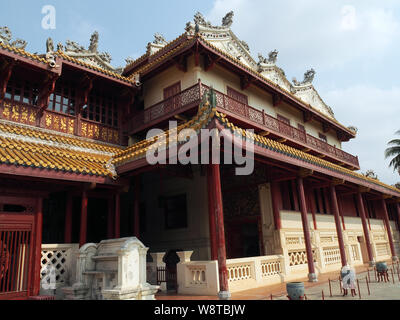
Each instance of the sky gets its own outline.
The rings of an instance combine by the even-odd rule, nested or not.
[[[56,44],[70,39],[88,47],[91,33],[98,31],[100,35],[99,51],[109,52],[113,58],[112,64],[116,67],[125,65],[125,57],[137,58],[145,52],[147,43],[152,41],[154,33],[159,32],[170,42],[184,32],[185,25],[198,10],[215,25],[219,25],[227,12],[234,11],[232,30],[241,39],[246,41],[254,58],[261,52],[264,56],[276,48],[279,52],[277,65],[284,70],[289,80],[293,78],[302,79],[305,71],[312,67],[316,72],[313,84],[323,99],[333,110],[338,121],[347,126],[352,125],[358,128],[357,138],[343,144],[344,150],[359,157],[362,172],[373,169],[381,181],[390,184],[400,182],[400,175],[387,166],[391,160],[383,158],[388,141],[399,137],[394,134],[400,127],[400,58],[400,0],[346,0],[325,1],[317,0],[205,0],[200,1],[182,0],[159,0],[149,1],[115,0],[111,1],[97,0],[44,0],[0,0],[0,26],[9,26],[15,38],[22,38],[28,42],[27,51],[44,53],[46,40],[50,36]],[[46,4],[56,8],[55,29],[44,29],[41,22],[46,15],[41,11]]]

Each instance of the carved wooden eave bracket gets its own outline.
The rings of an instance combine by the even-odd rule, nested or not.
[[[217,62],[221,60],[222,58],[221,56],[206,54],[204,54],[204,71],[206,72],[210,70],[215,66]]]
[[[56,82],[60,75],[52,73],[53,74],[48,74],[46,75],[46,79],[39,93],[38,98],[38,104],[37,104],[39,108],[38,113],[38,118],[42,117],[43,113],[44,110],[48,107],[51,94],[54,93],[55,89]]]
[[[242,90],[244,90],[248,88],[255,80],[253,77],[246,75],[242,75],[240,78],[241,91]]]
[[[306,123],[312,120],[313,118],[313,114],[309,111],[305,111],[303,114],[304,122]]]
[[[283,101],[283,97],[282,95],[278,93],[274,93],[272,97],[273,99],[273,106],[276,107],[280,105]]]
[[[367,193],[371,191],[371,188],[363,186],[359,186],[358,188],[358,192],[363,193]]]
[[[9,79],[10,79],[14,65],[15,66],[17,62],[16,60],[10,60],[6,59],[2,61],[2,64],[0,70],[0,103],[2,102],[5,96],[6,91]]]
[[[187,71],[187,56],[185,55],[181,56],[178,56],[173,58],[173,60],[177,68],[181,71],[186,73]]]
[[[304,178],[310,176],[314,174],[314,171],[310,169],[304,168],[300,168],[299,173],[298,171],[298,176],[302,178]]]
[[[337,185],[341,185],[345,184],[345,180],[343,179],[333,178],[332,181],[332,185],[337,186]]]

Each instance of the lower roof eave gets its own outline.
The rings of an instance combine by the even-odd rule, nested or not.
[[[60,171],[53,170],[20,166],[5,164],[0,164],[0,174],[3,174],[11,176],[19,176],[35,178],[40,178],[54,180],[60,180],[76,182],[91,183],[106,185],[125,186],[128,182],[124,179],[120,178],[115,180],[107,176],[100,176],[85,174],[79,174],[70,172]]]

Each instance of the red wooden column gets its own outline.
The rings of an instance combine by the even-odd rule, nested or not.
[[[216,224],[214,207],[213,190],[212,186],[213,184],[212,177],[211,166],[207,166],[207,180],[208,202],[209,224],[210,243],[211,255],[211,260],[217,260],[218,258],[217,240],[216,233]]]
[[[114,221],[113,212],[114,214],[113,207],[114,209],[113,197],[110,197],[108,200],[108,205],[107,224],[107,237],[108,239],[112,239],[113,237],[114,225]]]
[[[72,218],[73,202],[73,198],[71,194],[69,192],[67,195],[66,211],[65,218],[64,243],[68,243],[67,244],[72,242]]]
[[[346,266],[347,265],[347,261],[346,256],[344,243],[342,229],[341,224],[337,199],[335,187],[336,186],[332,185],[330,187],[330,192],[332,209],[335,221],[336,228],[337,232],[339,247],[341,258],[342,266]]]
[[[384,219],[386,226],[386,230],[387,230],[390,247],[393,261],[397,261],[398,259],[394,246],[392,234],[387,210],[386,203],[385,199],[382,198],[381,200],[382,210],[383,208]]]
[[[273,181],[271,183],[271,195],[273,214],[275,227],[276,231],[281,229],[281,222],[280,215],[279,204],[281,200],[279,184],[279,182]]]
[[[374,259],[373,252],[371,246],[370,237],[366,218],[365,209],[363,201],[361,192],[358,192],[357,197],[357,202],[360,215],[362,223],[364,234],[366,244],[369,260],[370,267],[371,266],[375,264]]]
[[[136,176],[135,178],[134,185],[134,233],[135,237],[139,239],[140,237],[140,176]]]
[[[120,193],[116,193],[115,198],[115,219],[114,228],[115,226],[114,233],[114,237],[118,239],[119,237],[120,239]]]
[[[297,187],[300,203],[300,210],[301,214],[303,231],[304,235],[308,267],[309,272],[308,277],[310,282],[314,282],[318,281],[315,271],[314,260],[311,243],[309,226],[307,214],[307,208],[304,190],[303,179],[302,177],[297,177]]]
[[[35,220],[35,240],[34,263],[33,280],[32,295],[34,296],[39,295],[40,289],[40,281],[41,259],[42,233],[43,219],[43,198],[38,196],[37,202]]]
[[[218,295],[221,300],[226,300],[230,298],[228,283],[228,276],[226,262],[226,249],[225,238],[224,225],[223,206],[221,186],[220,177],[220,168],[219,164],[210,164],[211,169],[211,185],[213,197],[216,231],[218,242],[217,241],[218,249],[218,257],[219,275],[220,291]]]
[[[87,193],[88,192],[84,191],[82,193],[81,215],[80,228],[80,238],[79,242],[80,246],[82,246],[86,243],[87,235],[87,208],[88,202]]]
[[[400,230],[400,203],[397,203],[396,206],[397,212],[398,226],[399,232]]]

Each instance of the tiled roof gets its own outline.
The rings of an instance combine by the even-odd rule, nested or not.
[[[64,59],[74,63],[80,65],[98,72],[100,72],[107,75],[123,81],[132,84],[133,82],[132,80],[119,74],[99,67],[82,61],[78,59],[72,57],[59,50],[55,54]]]
[[[47,60],[43,58],[38,55],[30,53],[24,50],[24,49],[13,47],[7,44],[0,42],[0,48],[4,49],[8,51],[22,56],[30,59],[44,63],[44,64],[48,64]]]
[[[113,154],[119,150],[118,148],[93,142],[88,142],[78,138],[69,137],[65,135],[49,133],[43,130],[34,128],[30,128],[15,124],[1,121],[0,126],[0,163],[4,164],[35,168],[54,170],[79,174],[86,174],[98,176],[108,176],[112,177],[113,173],[108,168],[107,164],[111,159]]]

